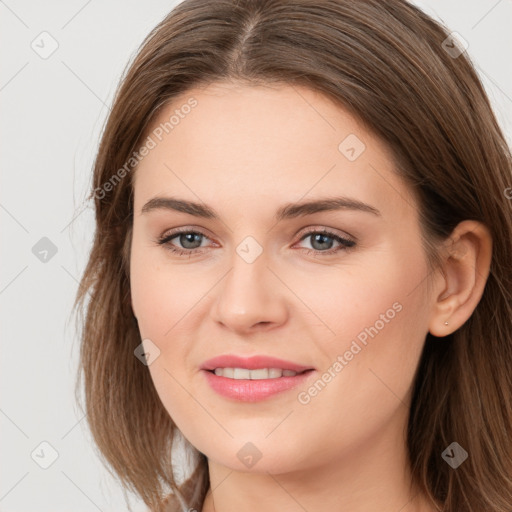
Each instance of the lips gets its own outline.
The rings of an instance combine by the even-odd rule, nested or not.
[[[247,358],[234,355],[222,355],[205,361],[201,366],[202,370],[214,371],[217,368],[243,368],[253,370],[267,368],[277,368],[283,370],[290,370],[300,374],[305,371],[314,369],[313,367],[302,365],[281,359],[267,356],[259,355],[252,356]]]
[[[200,367],[211,389],[224,398],[245,402],[256,402],[290,390],[308,381],[315,372],[313,368],[277,358],[265,356],[254,356],[247,358],[231,355],[223,355],[207,361]],[[267,378],[254,370],[273,369],[274,375]],[[230,373],[234,370],[235,374],[230,377],[223,376]],[[275,371],[281,372],[282,376],[276,376]],[[229,369],[225,374],[224,369]]]

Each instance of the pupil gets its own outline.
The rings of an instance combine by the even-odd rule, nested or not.
[[[196,242],[198,241],[197,239],[199,239],[199,247],[200,245],[200,236],[202,235],[192,233],[188,233],[180,236],[180,243],[186,248],[197,248],[195,247],[191,247],[187,245],[187,244],[191,243],[193,246],[194,242],[194,238],[196,238],[197,236]]]
[[[326,238],[328,240],[331,238],[327,235],[319,234],[315,234],[313,238],[313,242],[312,244],[314,248],[314,244],[318,241],[321,243],[319,244],[325,244],[326,242],[325,243]],[[321,250],[321,248],[326,249],[324,248],[329,248],[331,247],[327,247],[323,246],[325,247],[319,247]]]

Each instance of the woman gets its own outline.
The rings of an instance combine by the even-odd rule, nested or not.
[[[151,32],[122,81],[102,137],[94,171],[95,239],[76,302],[86,310],[81,353],[88,419],[95,440],[111,470],[153,510],[298,510],[453,512],[510,511],[512,506],[512,388],[511,271],[512,237],[510,153],[478,77],[458,41],[420,10],[400,0],[256,1],[184,0]],[[195,470],[184,483],[172,446],[183,438]]]

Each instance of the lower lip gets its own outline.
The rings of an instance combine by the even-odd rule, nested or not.
[[[282,392],[290,390],[304,382],[313,372],[313,370],[309,370],[295,376],[256,380],[242,379],[238,380],[215,375],[214,372],[203,370],[207,380],[212,389],[222,396],[240,401],[249,402],[254,402],[262,400]]]

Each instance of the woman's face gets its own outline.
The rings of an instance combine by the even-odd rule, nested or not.
[[[402,445],[412,383],[432,313],[432,304],[426,289],[428,269],[420,235],[417,205],[406,185],[397,177],[389,150],[350,115],[323,96],[306,88],[286,86],[238,86],[216,83],[206,88],[189,90],[161,112],[145,139],[134,181],[134,226],[131,256],[132,303],[150,363],[148,367],[162,403],[184,436],[212,461],[230,468],[276,473],[313,467],[355,456],[370,443],[376,445],[385,438],[390,451]],[[309,371],[277,377],[282,369],[295,365]],[[279,358],[287,363],[261,360],[243,361],[254,356]],[[236,355],[243,360],[221,360],[208,364],[213,357]],[[217,376],[205,368],[224,367]]]

